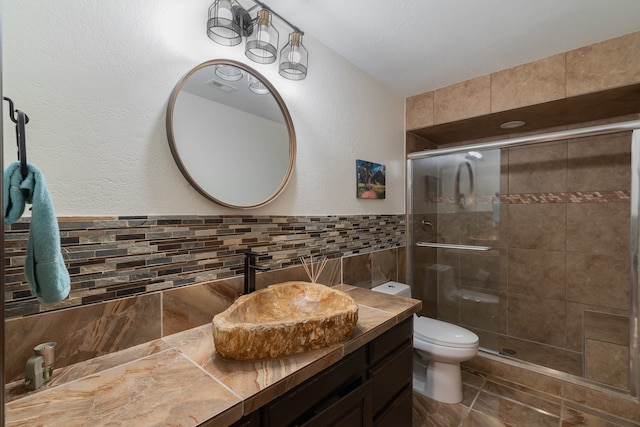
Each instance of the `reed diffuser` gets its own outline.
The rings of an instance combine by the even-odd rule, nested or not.
[[[319,261],[314,264],[314,257],[310,256],[308,261],[305,257],[300,257],[301,262],[309,279],[312,283],[316,283],[320,276],[328,261],[328,258],[325,256],[321,256]]]

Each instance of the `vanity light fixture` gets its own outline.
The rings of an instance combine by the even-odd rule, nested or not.
[[[255,62],[263,64],[269,64],[275,62],[277,57],[278,49],[279,31],[271,24],[272,15],[268,9],[263,9],[259,11],[255,29],[247,39],[245,49],[245,53],[247,57]]]
[[[290,80],[302,80],[307,77],[308,63],[308,52],[302,43],[303,32],[259,0],[247,0],[255,4],[246,10],[237,0],[215,0],[208,10],[207,32],[210,39],[222,45],[229,46],[236,46],[242,42],[242,38],[246,36],[245,55],[253,61],[262,64],[268,64],[276,62],[278,55],[279,32],[272,22],[274,15],[292,30],[289,35],[288,43],[280,50],[279,72],[281,76]],[[251,13],[260,8],[254,18]]]
[[[289,41],[283,48],[281,52],[281,58],[279,70],[280,75],[291,80],[301,80],[305,78],[307,74],[308,54],[307,50],[302,44],[302,33],[295,31],[289,34]]]
[[[213,3],[209,9],[209,18],[207,24],[207,29],[209,38],[218,43],[227,46],[234,46],[241,43],[243,34],[242,27],[244,14],[238,13],[242,8],[236,1],[228,0],[221,0]]]

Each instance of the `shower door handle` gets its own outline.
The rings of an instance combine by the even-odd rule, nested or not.
[[[440,248],[449,249],[469,250],[482,251],[486,251],[491,249],[491,247],[487,246],[464,245],[458,244],[433,243],[428,242],[417,242],[415,246],[424,247]]]

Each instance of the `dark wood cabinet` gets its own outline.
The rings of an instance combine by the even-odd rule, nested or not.
[[[412,365],[413,351],[412,347],[413,319],[409,318],[344,358],[335,364],[233,424],[233,427],[252,427],[256,426],[271,427],[342,427],[374,426],[378,427],[395,426],[411,426],[412,413]]]

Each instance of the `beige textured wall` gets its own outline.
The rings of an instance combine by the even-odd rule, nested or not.
[[[490,74],[410,97],[406,99],[406,130],[412,130],[532,105],[624,86],[640,82],[640,32],[630,34]]]

